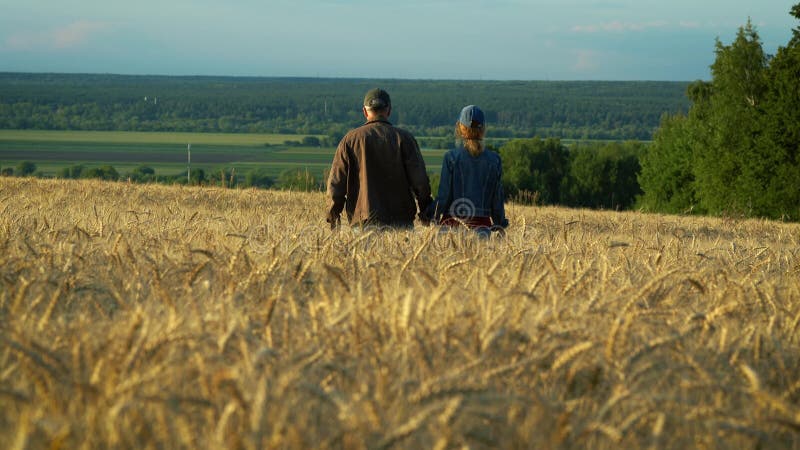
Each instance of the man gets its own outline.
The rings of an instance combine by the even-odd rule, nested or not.
[[[372,89],[364,96],[363,111],[366,124],[347,133],[340,142],[335,154],[327,184],[328,206],[327,222],[331,224],[332,229],[338,226],[342,209],[346,211],[349,222],[352,226],[365,225],[384,225],[398,227],[413,227],[414,218],[419,210],[421,219],[425,210],[432,201],[430,184],[423,159],[415,138],[407,131],[395,127],[388,121],[392,109],[389,94],[381,89]]]

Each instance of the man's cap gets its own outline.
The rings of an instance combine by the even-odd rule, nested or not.
[[[375,88],[367,92],[365,96],[363,105],[369,109],[375,109],[379,110],[384,109],[391,106],[391,102],[389,94],[384,90],[379,88]]]
[[[460,123],[467,127],[474,128],[483,128],[485,123],[484,113],[480,108],[474,105],[468,105],[462,109],[459,119]]]

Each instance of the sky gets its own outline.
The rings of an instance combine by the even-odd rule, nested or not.
[[[457,1],[307,0],[0,0],[0,72],[51,72],[174,75],[269,76],[355,78],[499,80],[665,80],[686,81],[709,79],[716,39],[729,44],[739,28],[751,20],[760,35],[765,51],[774,54],[779,46],[786,44],[798,22],[788,13],[797,0],[466,0]]]

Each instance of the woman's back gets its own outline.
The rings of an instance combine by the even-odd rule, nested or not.
[[[463,224],[473,228],[487,227],[496,228],[506,228],[508,224],[504,210],[504,197],[502,185],[502,165],[500,156],[494,152],[486,150],[484,146],[485,120],[483,113],[477,106],[469,105],[463,108],[456,124],[456,137],[464,144],[447,152],[444,157],[437,199],[431,205],[427,215],[443,225],[457,226]]]
[[[444,157],[443,165],[447,165],[452,179],[446,184],[444,179],[440,183],[439,196],[444,200],[449,198],[451,203],[457,199],[468,200],[473,206],[472,216],[483,216],[490,217],[492,213],[492,204],[498,188],[501,183],[502,171],[501,159],[497,153],[485,150],[476,156],[471,155],[465,148],[461,147],[450,150]]]

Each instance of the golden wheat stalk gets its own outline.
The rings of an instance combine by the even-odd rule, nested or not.
[[[579,355],[589,350],[597,344],[592,341],[585,341],[574,345],[560,354],[555,360],[551,368],[551,373],[554,373],[564,366],[569,363]]]

